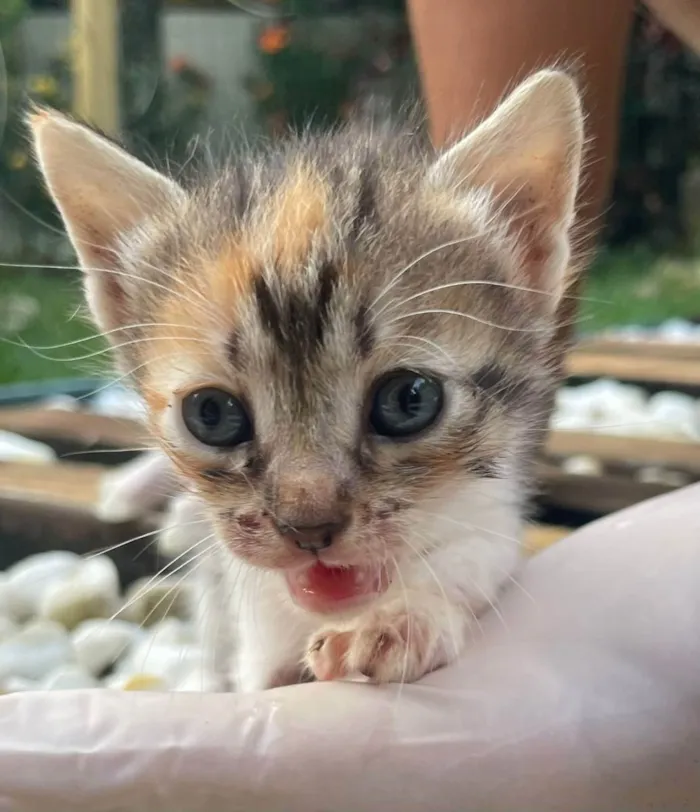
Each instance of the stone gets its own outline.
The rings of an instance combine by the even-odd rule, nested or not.
[[[8,591],[4,598],[0,595],[0,600],[8,603],[12,616],[20,620],[26,620],[36,615],[46,592],[56,585],[70,578],[76,573],[83,563],[82,559],[76,554],[65,551],[51,551],[30,556],[15,564],[6,571],[6,579],[0,592]]]
[[[143,638],[143,632],[137,625],[120,619],[89,619],[84,621],[73,631],[71,638],[77,663],[90,674],[97,676],[121,659],[127,656],[134,642]]]
[[[669,486],[675,488],[683,487],[690,484],[691,480],[690,476],[683,472],[666,469],[661,466],[650,466],[640,467],[635,473],[635,478],[637,481],[649,484],[657,484]]]
[[[127,659],[120,663],[118,671],[122,674],[146,673],[155,675],[163,679],[169,687],[173,687],[188,676],[195,669],[201,667],[204,661],[203,653],[200,647],[196,645],[178,645],[170,643],[160,643],[147,639],[135,647]]]
[[[0,430],[0,462],[18,462],[44,464],[51,463],[56,460],[56,455],[52,448],[44,444],[4,430]]]
[[[131,674],[115,675],[108,679],[106,683],[107,687],[127,691],[164,691],[168,690],[168,686],[163,678],[156,675],[145,673],[135,673]]]
[[[110,617],[118,607],[119,584],[118,571],[113,561],[106,556],[101,555],[82,562],[70,577],[50,586],[42,596],[38,611],[40,617],[58,622],[68,629],[73,629],[86,619]]]
[[[168,617],[174,617],[185,618],[189,613],[189,590],[182,577],[168,577],[155,579],[149,578],[142,578],[135,581],[127,590],[123,607],[119,613],[119,617],[142,626],[153,626]]]
[[[19,677],[31,680],[40,680],[53,670],[73,661],[73,650],[68,635],[60,625],[50,621],[42,620],[31,623],[12,636],[0,643],[0,682],[11,677]]]
[[[93,585],[83,583],[77,580],[58,583],[46,592],[40,608],[39,617],[59,623],[68,630],[72,630],[85,620],[96,618],[107,618],[113,613],[114,603],[110,596],[106,595],[98,588]]]
[[[40,690],[40,683],[35,680],[31,680],[21,677],[16,677],[12,676],[0,681],[0,694],[8,694],[36,690]]]
[[[649,399],[648,411],[650,419],[659,435],[671,438],[699,440],[700,436],[700,426],[697,413],[697,405],[695,399],[681,392],[663,391],[655,394]]]
[[[17,625],[11,618],[4,615],[0,615],[0,642],[13,636],[20,630]]]
[[[587,455],[577,455],[565,459],[562,464],[562,470],[568,474],[583,476],[601,476],[603,472],[603,466],[600,460]]]
[[[9,577],[5,572],[0,572],[0,617],[5,618],[11,621],[18,621],[22,620],[22,612],[16,610],[24,608],[21,601],[18,603],[11,586]]]
[[[41,690],[53,691],[60,690],[74,690],[89,689],[99,687],[100,683],[90,674],[83,669],[76,665],[64,665],[50,672],[42,681],[40,685]]]

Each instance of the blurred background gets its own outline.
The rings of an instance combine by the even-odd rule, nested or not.
[[[28,98],[80,114],[119,136],[133,151],[154,163],[167,159],[175,168],[187,162],[205,139],[217,146],[223,139],[254,138],[258,132],[273,136],[312,119],[318,125],[347,117],[357,105],[389,106],[417,93],[417,78],[402,0],[250,0],[240,3],[193,0],[87,0],[69,3],[58,0],[0,0],[1,90],[0,193],[0,335],[18,334],[33,346],[72,340],[90,333],[85,320],[72,315],[78,302],[77,272],[47,266],[70,266],[75,260],[29,156],[21,118]],[[613,201],[605,222],[604,248],[588,278],[586,296],[598,301],[581,303],[581,330],[589,332],[608,326],[656,325],[669,318],[700,319],[700,62],[646,14],[639,13],[629,54],[627,92],[623,108],[620,157]],[[66,361],[61,369],[28,350],[0,345],[0,384],[85,373],[85,363]]]
[[[79,114],[120,139],[145,160],[179,171],[206,146],[225,149],[238,139],[276,138],[289,127],[324,125],[349,116],[357,107],[383,111],[420,94],[403,1],[395,0],[0,0],[0,691],[95,685],[190,689],[198,684],[198,670],[180,670],[184,645],[196,660],[196,640],[182,627],[161,627],[166,615],[187,622],[181,599],[188,563],[158,532],[165,519],[164,479],[143,486],[127,469],[148,448],[138,400],[110,376],[109,358],[81,309],[80,272],[32,162],[22,119],[28,100]],[[700,480],[700,62],[642,10],[636,16],[628,57],[618,165],[612,202],[603,223],[602,246],[582,288],[576,342],[566,361],[566,380],[558,391],[549,436],[539,461],[536,506],[524,543],[532,551],[542,550],[588,521]],[[127,479],[142,508],[129,512],[114,496]],[[152,625],[171,641],[155,646],[137,627]],[[112,643],[96,652],[86,635],[97,628]],[[18,660],[17,635],[34,640]],[[144,664],[143,645],[162,659]],[[132,626],[116,627],[105,619],[117,616]],[[54,661],[45,654],[49,644],[62,654]]]

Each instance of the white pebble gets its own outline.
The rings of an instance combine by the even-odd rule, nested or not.
[[[145,640],[136,647],[130,655],[119,667],[118,672],[122,674],[132,674],[147,673],[164,679],[169,687],[173,687],[179,682],[184,679],[196,668],[201,668],[203,661],[202,649],[195,645],[178,645],[159,643],[155,643],[149,640]]]
[[[91,401],[91,410],[95,413],[115,417],[131,418],[137,420],[143,419],[145,415],[145,407],[143,401],[131,390],[118,386],[112,386],[98,393]]]
[[[65,551],[51,551],[30,556],[9,568],[6,573],[7,578],[1,591],[9,593],[2,600],[9,602],[12,615],[21,620],[25,620],[37,614],[41,602],[47,590],[55,585],[68,579],[79,569],[83,562],[81,558],[73,553]]]
[[[684,319],[677,318],[675,319],[670,319],[660,325],[655,334],[655,338],[670,342],[690,342],[696,340],[696,326]]]
[[[143,632],[135,624],[119,619],[90,619],[82,622],[73,632],[71,636],[76,660],[87,672],[96,676],[123,657],[127,655],[133,643],[143,637]]]
[[[138,672],[118,673],[110,676],[104,683],[106,688],[129,691],[166,691],[170,688],[162,677],[148,673]]]
[[[50,446],[4,430],[0,430],[0,462],[18,462],[44,464],[56,461],[56,454]]]
[[[18,604],[13,590],[10,584],[10,579],[6,573],[0,571],[0,617],[4,617],[15,621],[19,621],[23,619],[21,612],[17,612]],[[20,600],[20,608],[22,608]]]
[[[87,619],[108,617],[113,613],[115,604],[111,596],[105,594],[97,587],[91,584],[86,584],[78,579],[59,583],[49,589],[43,599],[39,609],[39,616],[45,619],[57,622],[69,630],[73,629]]]
[[[67,579],[54,584],[45,591],[39,606],[38,613],[40,617],[59,622],[67,628],[72,629],[86,619],[108,617],[114,613],[117,606],[119,590],[119,580],[116,565],[106,556],[97,556],[86,561],[81,561],[81,566]]]
[[[139,579],[130,585],[126,593],[123,607],[118,616],[144,626],[151,626],[156,624],[167,617],[186,617],[189,611],[189,590],[183,579],[177,577],[170,579],[166,577],[159,579],[145,578]]]
[[[635,471],[635,479],[641,483],[666,485],[672,487],[683,487],[689,484],[691,480],[689,476],[682,472],[666,469],[660,466],[645,466]]]
[[[80,407],[80,404],[78,400],[72,396],[58,394],[47,398],[40,404],[44,409],[51,410],[75,412],[79,411]]]
[[[73,651],[67,634],[60,625],[47,621],[37,621],[23,628],[16,634],[0,643],[0,681],[12,677],[20,677],[32,680],[39,680],[51,671],[73,660]]]
[[[648,408],[650,418],[659,434],[663,436],[690,439],[700,439],[700,428],[697,417],[697,405],[693,398],[680,392],[664,391],[653,395],[649,400]]]
[[[83,566],[77,575],[83,583],[91,585],[102,592],[106,596],[113,600],[118,598],[120,589],[119,574],[116,565],[112,559],[105,555],[99,555],[85,561]]]
[[[0,694],[7,694],[37,690],[41,687],[39,681],[26,679],[22,677],[10,676],[3,680],[0,680]]]
[[[40,686],[42,690],[52,691],[61,690],[73,690],[88,689],[99,687],[99,682],[92,676],[80,667],[73,665],[66,665],[58,668],[47,675],[42,682]]]
[[[10,618],[4,615],[0,615],[0,642],[16,634],[19,630],[17,624]]]
[[[575,455],[564,460],[561,467],[564,472],[575,475],[584,476],[601,476],[603,472],[603,467],[599,459],[586,455]]]

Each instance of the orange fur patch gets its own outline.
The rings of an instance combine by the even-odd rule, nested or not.
[[[151,413],[158,414],[162,412],[167,408],[168,400],[165,396],[149,387],[143,387],[143,397]]]
[[[261,237],[273,240],[271,250],[278,267],[285,271],[294,271],[310,251],[313,238],[324,229],[329,216],[327,190],[321,178],[309,167],[300,164],[271,198],[267,210],[260,220]]]

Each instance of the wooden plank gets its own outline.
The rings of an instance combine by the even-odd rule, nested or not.
[[[638,482],[630,478],[615,474],[606,474],[600,477],[567,474],[556,466],[545,462],[538,465],[538,476],[541,487],[540,501],[546,504],[570,510],[580,511],[597,515],[606,515],[643,501],[676,490],[673,486],[663,484]]]
[[[700,387],[700,360],[662,358],[651,356],[639,356],[575,350],[567,356],[565,368],[567,376],[587,378],[610,377],[625,381],[634,381]]]
[[[50,445],[60,455],[82,451],[95,451],[99,449],[123,449],[148,447],[152,444],[143,425],[135,421],[123,418],[117,418],[83,412],[74,412],[57,409],[31,408],[0,409],[0,430],[14,432]],[[115,454],[105,460],[115,464],[119,461]],[[93,461],[97,461],[97,456],[92,456]]]
[[[71,0],[70,6],[73,31],[74,85],[74,109],[77,115],[112,136],[118,135],[120,126],[119,83],[118,0]]]
[[[124,584],[155,571],[158,559],[152,535],[137,539],[157,528],[159,517],[148,516],[136,521],[118,524],[106,524],[96,518],[94,508],[98,497],[100,476],[107,470],[102,466],[70,464],[43,465],[20,463],[1,463],[0,468],[0,569],[4,569],[16,561],[29,555],[55,549],[66,549],[82,555],[114,547],[109,553],[115,562]],[[136,539],[132,544],[122,544],[130,539]]]
[[[629,437],[589,432],[554,431],[549,434],[545,448],[546,454],[557,457],[566,457],[584,454],[597,458],[605,462],[612,462],[620,464],[659,465],[689,471],[700,476],[700,443],[662,439]]]
[[[44,504],[66,505],[91,510],[98,500],[100,479],[106,469],[100,465],[62,463],[58,464],[0,463],[0,495],[5,499],[14,499]]]
[[[592,338],[580,341],[572,351],[578,352],[614,355],[654,357],[668,359],[700,360],[700,342],[676,342],[645,340],[639,341],[626,341],[615,339]]]

